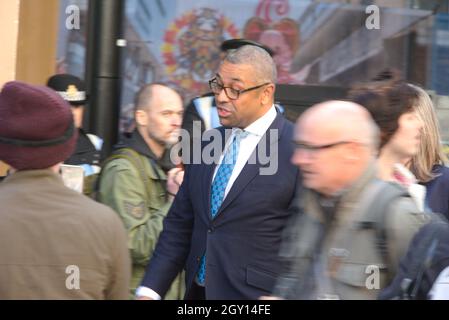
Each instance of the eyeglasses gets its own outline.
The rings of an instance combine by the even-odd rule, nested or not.
[[[297,149],[309,152],[316,152],[323,149],[328,149],[336,146],[345,144],[352,143],[352,141],[341,141],[329,144],[321,145],[309,145],[301,142],[295,141],[293,141],[294,144],[296,149]]]
[[[231,100],[237,100],[242,93],[248,92],[254,90],[255,90],[264,86],[270,84],[270,82],[267,82],[260,85],[245,89],[241,90],[238,90],[230,87],[226,87],[218,83],[217,78],[213,79],[209,81],[209,86],[213,93],[216,95],[220,94],[222,90],[224,90],[227,97]]]

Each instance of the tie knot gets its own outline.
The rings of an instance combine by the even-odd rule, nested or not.
[[[247,131],[245,131],[241,129],[236,129],[235,134],[236,139],[239,139],[240,140],[248,136],[249,134],[249,132]]]

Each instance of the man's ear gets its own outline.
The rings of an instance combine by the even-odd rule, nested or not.
[[[269,103],[269,102],[273,100],[274,92],[274,84],[268,84],[270,85],[266,85],[262,93],[261,100],[262,104],[265,105]]]
[[[135,117],[136,123],[140,126],[147,126],[148,122],[148,116],[146,111],[142,110],[137,110],[135,113]]]

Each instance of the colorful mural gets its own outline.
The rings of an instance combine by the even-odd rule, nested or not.
[[[220,59],[220,45],[224,40],[232,38],[245,38],[257,41],[271,48],[275,52],[274,59],[278,67],[278,83],[304,83],[310,69],[308,65],[297,73],[291,73],[291,67],[293,59],[300,46],[300,28],[298,24],[291,16],[293,10],[288,0],[261,0],[257,1],[247,1],[239,6],[250,9],[241,11],[249,14],[229,15],[225,7],[212,8],[211,4],[207,7],[200,7],[184,12],[175,18],[164,32],[163,43],[160,50],[167,80],[175,84],[184,95],[189,98],[208,91],[207,82],[217,70]]]
[[[441,92],[441,81],[436,81],[444,67],[444,60],[432,59],[434,54],[446,48],[446,34],[440,30],[434,41],[428,36],[431,47],[422,40],[424,35],[430,35],[436,26],[433,11],[426,9],[411,9],[405,5],[399,8],[383,1],[381,6],[382,30],[372,30],[365,27],[366,12],[363,5],[354,0],[352,4],[335,1],[289,0],[231,0],[221,1],[199,0],[125,0],[124,36],[127,41],[122,62],[121,129],[132,128],[133,99],[136,91],[144,84],[150,82],[170,82],[181,93],[186,104],[191,98],[209,91],[207,83],[217,70],[220,59],[220,46],[223,41],[232,38],[247,38],[261,43],[273,49],[277,67],[279,84],[300,84],[334,86],[345,86],[371,78],[382,68],[393,67],[400,69],[410,77],[410,81]],[[87,0],[60,0],[61,6],[60,29],[60,40],[58,44],[57,72],[70,72],[83,77],[84,68]],[[69,5],[78,5],[81,11],[81,30],[66,30],[65,25],[66,16],[65,9]]]
[[[239,37],[239,33],[236,27],[228,18],[221,14],[216,10],[209,8],[201,8],[187,12],[173,22],[166,31],[164,37],[164,43],[161,50],[168,80],[184,90],[197,93],[207,91],[207,81],[211,79],[216,71],[220,60],[220,45],[226,39]]]

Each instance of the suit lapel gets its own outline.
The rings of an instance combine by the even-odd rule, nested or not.
[[[267,143],[266,148],[267,154],[270,154],[270,143],[271,129],[278,129],[278,134],[277,138],[273,143],[278,141],[280,139],[284,122],[285,120],[281,114],[277,114],[275,119],[263,136],[250,157],[250,159],[257,159],[256,164],[250,164],[247,162],[239,175],[232,186],[229,192],[225,198],[215,217],[215,220],[237,196],[242,193],[244,189],[257,175],[262,165],[257,157],[259,148],[262,143]],[[209,201],[209,218],[210,216],[210,199]],[[209,189],[209,200],[210,198],[210,187]]]
[[[203,186],[205,186],[205,189],[203,193],[203,202],[207,218],[209,221],[211,218],[210,205],[211,189],[213,174],[216,167],[216,163],[211,165],[206,165],[202,183]]]

